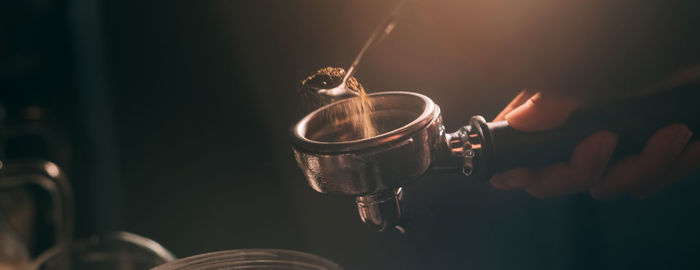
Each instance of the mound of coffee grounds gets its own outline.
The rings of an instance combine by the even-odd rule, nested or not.
[[[344,126],[350,125],[353,129],[344,136],[342,136],[342,140],[357,140],[376,136],[378,132],[372,120],[371,115],[373,108],[372,100],[367,96],[365,90],[355,77],[350,77],[347,82],[346,88],[358,94],[358,96],[350,98],[330,108],[326,114],[329,122],[330,127],[336,127],[340,129]],[[318,96],[317,91],[320,89],[331,89],[341,84],[346,71],[341,68],[327,67],[318,70],[313,74],[301,82],[301,87],[303,94],[311,93]],[[324,105],[333,101],[326,97],[315,97]]]

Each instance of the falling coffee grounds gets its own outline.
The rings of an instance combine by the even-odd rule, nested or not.
[[[346,83],[346,87],[350,90],[358,94],[358,96],[350,98],[331,108],[326,115],[329,122],[329,128],[334,128],[336,132],[327,132],[330,134],[342,132],[343,136],[323,136],[330,141],[343,141],[358,140],[375,136],[378,134],[376,126],[371,117],[371,113],[373,109],[373,105],[371,100],[367,95],[365,90],[359,82],[354,77],[350,77]],[[301,82],[301,87],[309,89],[328,89],[340,85],[345,75],[345,70],[342,68],[326,67],[319,70]],[[353,131],[347,132],[348,127]],[[302,91],[308,93],[313,91]],[[330,100],[325,101],[330,103]]]

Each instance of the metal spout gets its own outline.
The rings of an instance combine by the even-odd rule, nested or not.
[[[366,195],[356,197],[356,203],[361,220],[366,224],[378,231],[383,231],[395,229],[401,233],[405,233],[405,221],[404,219],[405,215],[404,210],[401,204],[401,198],[403,194],[401,187],[393,190],[385,190],[377,193]]]

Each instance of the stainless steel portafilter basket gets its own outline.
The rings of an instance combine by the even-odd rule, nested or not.
[[[405,214],[401,204],[402,187],[431,172],[454,172],[481,179],[488,179],[492,173],[516,167],[545,165],[567,160],[578,142],[598,130],[609,130],[619,134],[617,156],[638,152],[651,133],[660,127],[672,123],[685,123],[693,130],[697,130],[700,110],[695,104],[700,96],[700,86],[688,86],[668,93],[585,107],[575,112],[565,124],[557,129],[539,132],[523,132],[512,129],[507,122],[488,122],[481,116],[472,117],[469,124],[452,133],[445,132],[439,107],[428,97],[414,92],[381,92],[368,95],[374,107],[370,115],[380,134],[369,138],[357,139],[357,132],[351,123],[353,115],[343,115],[338,106],[344,106],[348,99],[337,101],[313,111],[298,122],[293,129],[293,149],[299,166],[311,187],[320,193],[353,195],[362,221],[380,231],[395,228],[403,232]]]
[[[372,118],[381,134],[374,137],[357,140],[343,140],[355,132],[348,115],[343,115],[336,125],[329,125],[329,117],[328,113],[333,106],[342,106],[348,99],[328,105],[310,114],[300,121],[294,129],[294,134],[296,139],[295,152],[302,169],[312,187],[321,193],[336,193],[354,195],[369,194],[401,185],[424,174],[431,165],[433,149],[440,145],[442,127],[440,109],[427,97],[419,94],[407,92],[387,92],[371,95],[375,107],[372,113]]]
[[[352,115],[338,115],[338,125],[331,125],[329,119],[331,113],[338,113],[331,107],[344,105],[349,99],[339,101],[318,109],[305,117],[295,126],[293,131],[295,140],[294,152],[299,165],[310,184],[315,190],[322,193],[356,195],[356,201],[362,220],[380,230],[401,225],[402,211],[398,199],[402,193],[400,187],[418,178],[427,172],[433,161],[435,150],[443,146],[444,131],[439,108],[433,101],[424,95],[408,92],[385,92],[369,95],[374,106],[371,117],[381,134],[374,137],[357,140],[343,140],[353,136]]]

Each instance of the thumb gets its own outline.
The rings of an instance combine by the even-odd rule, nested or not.
[[[577,102],[571,99],[560,97],[545,95],[541,93],[537,93],[526,102],[506,115],[505,119],[511,127],[517,130],[526,131],[536,131],[545,130],[557,127],[563,124],[577,107]]]

